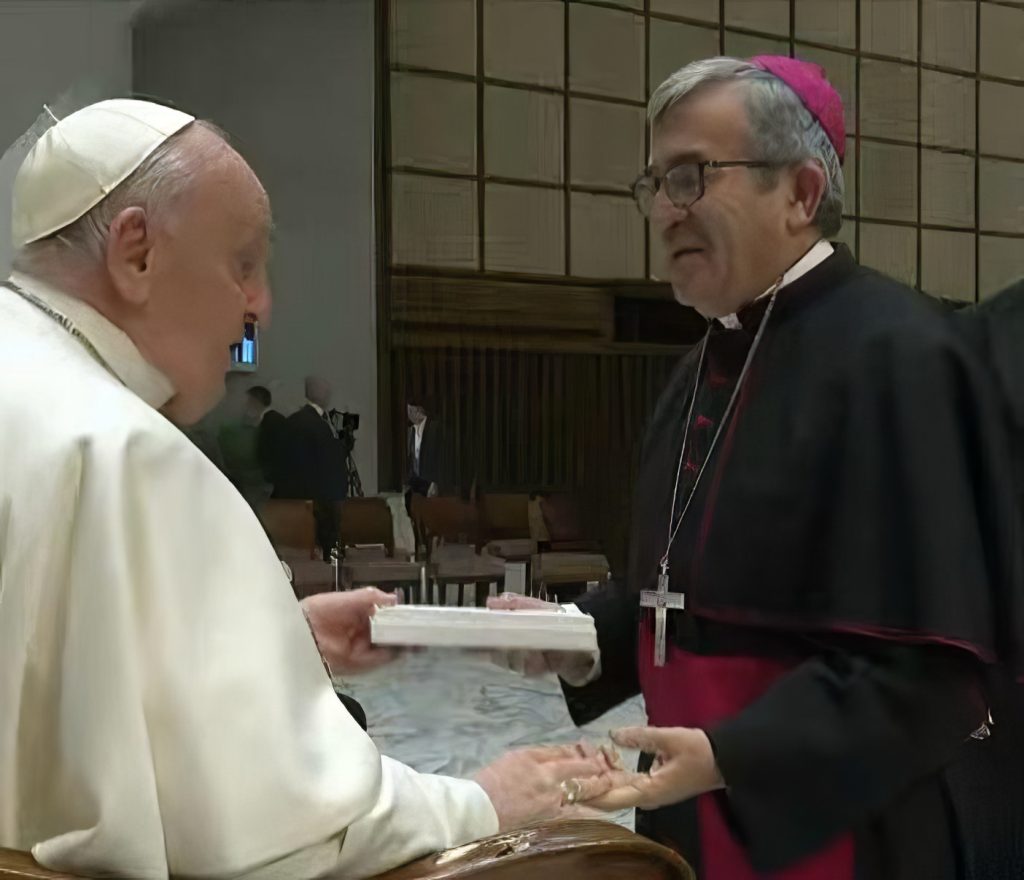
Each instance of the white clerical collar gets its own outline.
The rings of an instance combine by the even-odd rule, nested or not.
[[[307,405],[311,406],[322,419],[325,413],[324,409],[319,405],[307,399],[306,401]]]
[[[83,300],[59,290],[34,277],[14,271],[9,278],[14,284],[30,293],[69,319],[96,350],[113,373],[126,387],[155,409],[163,407],[175,393],[174,387],[166,376],[146,360],[128,335]]]
[[[782,281],[777,289],[781,289],[806,274],[833,254],[834,250],[832,244],[825,239],[821,239],[799,260],[783,275]],[[726,329],[739,329],[741,325],[736,313],[717,318]],[[761,299],[772,291],[774,284],[748,304],[749,305]]]

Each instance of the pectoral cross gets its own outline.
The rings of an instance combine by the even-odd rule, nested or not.
[[[666,627],[668,610],[684,610],[685,604],[685,594],[669,592],[668,560],[664,558],[660,565],[660,572],[657,579],[657,591],[641,591],[640,607],[655,608],[655,643],[654,664],[658,667],[664,666],[666,661]]]

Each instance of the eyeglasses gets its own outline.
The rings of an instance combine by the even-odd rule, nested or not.
[[[743,160],[729,161],[711,161],[681,163],[673,167],[661,178],[646,172],[638,177],[632,187],[632,194],[639,210],[645,217],[649,217],[658,191],[663,187],[670,202],[678,209],[689,208],[705,194],[705,169],[716,169],[732,167],[777,167],[774,163],[762,161]]]

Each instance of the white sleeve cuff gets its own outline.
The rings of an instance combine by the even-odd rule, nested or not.
[[[382,776],[379,799],[370,812],[348,827],[339,864],[353,878],[368,877],[426,855],[499,833],[498,818],[489,798],[478,784],[470,780],[419,773],[387,756],[381,756]]]

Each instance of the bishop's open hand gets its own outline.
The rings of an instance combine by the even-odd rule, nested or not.
[[[372,587],[349,591],[315,594],[304,599],[301,603],[319,648],[333,674],[350,674],[368,671],[393,660],[399,654],[396,650],[373,646],[370,634],[370,620],[376,607],[397,604],[397,597]]]
[[[656,755],[649,773],[620,771],[615,774],[610,790],[585,802],[587,806],[609,811],[615,811],[634,807],[649,810],[684,801],[703,793],[724,787],[724,782],[718,770],[710,741],[702,729],[691,728],[632,727],[611,732],[612,740],[621,747],[641,750]]]

